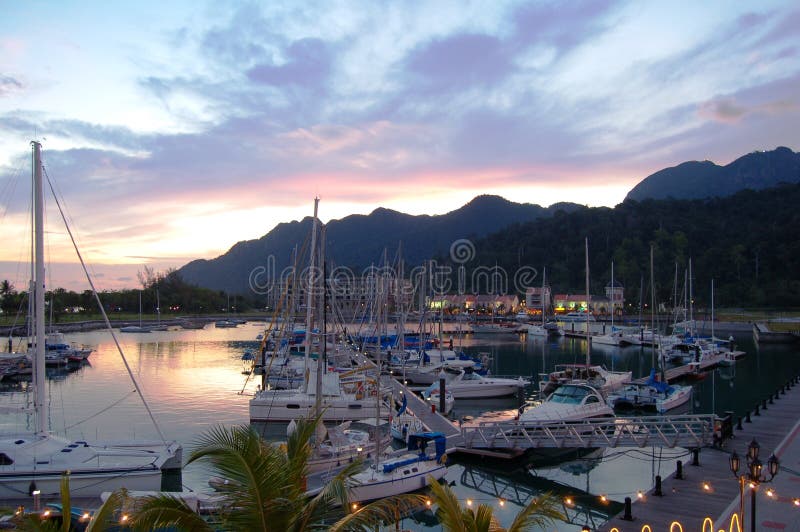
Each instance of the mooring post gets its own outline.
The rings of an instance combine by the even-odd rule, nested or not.
[[[632,504],[630,497],[625,497],[624,502],[624,514],[621,519],[627,521],[631,521],[633,520],[631,508]]]
[[[662,479],[660,475],[655,476],[655,486],[654,490],[653,495],[658,496],[663,496],[662,489]]]
[[[742,421],[742,417],[740,416],[738,416],[737,423],[737,427],[736,425],[737,430],[743,430]]]
[[[746,417],[745,422],[749,423],[753,422],[751,420],[751,415],[750,411],[747,411],[746,413]]]
[[[676,470],[675,479],[679,480],[683,480],[684,479],[683,474],[683,464],[681,460],[678,460],[676,466]]]
[[[693,459],[692,464],[694,466],[699,466],[699,453],[700,449],[696,448],[692,450]]]

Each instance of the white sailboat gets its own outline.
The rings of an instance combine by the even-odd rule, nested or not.
[[[49,413],[49,402],[46,396],[45,374],[44,245],[44,200],[41,155],[41,144],[32,141],[33,151],[34,263],[32,289],[33,293],[33,380],[34,396],[32,412],[35,418],[35,430],[30,432],[7,434],[0,437],[0,499],[28,499],[35,490],[42,496],[50,496],[59,494],[61,478],[68,471],[70,475],[70,489],[72,497],[99,497],[102,492],[115,490],[124,487],[130,490],[161,490],[162,471],[181,468],[182,448],[176,441],[166,441],[156,425],[161,441],[139,442],[91,442],[84,440],[73,440],[51,434],[48,429]],[[141,392],[123,356],[126,366],[140,396]],[[99,307],[110,331],[110,324],[101,303]],[[93,293],[98,296],[89,277]],[[151,416],[149,406],[144,402],[145,407]]]
[[[616,283],[614,277],[614,266],[612,261],[611,268],[611,292],[612,300],[610,305],[611,309],[611,327],[610,332],[593,336],[591,341],[596,344],[602,345],[619,346],[628,345],[630,342],[626,339],[622,330],[617,330],[614,325],[614,317],[615,311],[613,298],[616,298]]]
[[[139,320],[139,325],[130,325],[124,326],[120,328],[120,332],[129,333],[147,333],[151,332],[150,328],[142,325],[142,295],[140,290],[139,293],[139,314],[138,312]]]
[[[545,294],[546,283],[545,285],[546,270],[543,269],[541,296],[541,324],[525,324],[524,328],[528,335],[533,336],[545,337],[552,336],[558,336],[563,334],[563,332],[559,326],[554,322],[548,323],[546,321]]]
[[[619,388],[625,383],[631,380],[632,372],[609,371],[605,367],[597,365],[590,365],[592,338],[589,325],[591,317],[588,306],[590,298],[589,289],[588,237],[585,241],[586,296],[587,300],[587,307],[584,317],[586,324],[586,338],[587,344],[585,364],[573,364],[557,365],[552,372],[541,375],[539,386],[540,393],[545,397],[549,396],[552,392],[562,385],[570,383],[584,383],[596,388],[599,392],[606,394]]]
[[[351,386],[352,390],[344,388],[338,372],[328,372],[321,355],[316,362],[310,357],[315,335],[313,324],[316,305],[313,296],[321,291],[316,289],[308,289],[306,305],[306,333],[304,337],[305,363],[304,375],[308,375],[303,386],[298,389],[274,389],[267,387],[265,377],[260,388],[249,402],[249,414],[251,422],[281,422],[290,421],[301,417],[312,418],[316,412],[321,412],[322,421],[338,421],[376,419],[378,412],[374,396],[378,393],[376,383],[362,377],[361,387],[355,383]],[[320,198],[316,198],[312,226],[309,271],[314,271],[319,251],[317,244],[318,206]],[[389,405],[380,398],[384,404],[385,412],[389,413]],[[326,345],[328,339],[324,339],[320,345]]]

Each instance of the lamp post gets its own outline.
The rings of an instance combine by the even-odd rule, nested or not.
[[[758,459],[760,448],[758,443],[754,438],[748,446],[746,458],[747,467],[740,477],[739,475],[740,459],[735,450],[731,453],[729,460],[730,469],[739,481],[740,487],[740,517],[743,523],[744,503],[744,488],[745,482],[749,482],[751,490],[751,532],[756,532],[756,488],[761,484],[771,482],[778,473],[780,464],[775,454],[771,455],[767,462],[769,477],[762,475],[763,463]]]

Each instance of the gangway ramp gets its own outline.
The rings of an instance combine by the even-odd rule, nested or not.
[[[500,451],[518,454],[529,449],[560,448],[633,447],[699,448],[713,444],[716,415],[650,416],[618,418],[612,419],[534,423],[514,421],[495,423],[481,423],[477,425],[462,427],[463,444],[456,447],[457,452],[480,454],[485,452]]]
[[[399,397],[401,393],[407,397],[407,408],[417,416],[429,430],[443,433],[447,439],[447,448],[452,449],[462,444],[463,440],[461,430],[457,426],[444,416],[437,411],[432,411],[431,406],[427,403],[419,396],[397,380],[388,376],[384,376],[382,382],[382,386],[391,386],[395,397]]]

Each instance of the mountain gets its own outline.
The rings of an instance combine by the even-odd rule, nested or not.
[[[658,171],[644,179],[629,192],[625,199],[640,201],[647,199],[697,199],[728,196],[744,189],[759,190],[775,186],[782,183],[800,183],[800,155],[785,147],[779,147],[771,151],[757,151],[743,156],[724,166],[720,166],[710,161],[692,161]]]
[[[476,239],[514,224],[524,223],[559,212],[571,212],[581,207],[570,203],[559,203],[547,208],[532,204],[515,203],[498,196],[484,195],[475,198],[461,208],[442,215],[411,215],[380,207],[368,215],[352,215],[326,223],[326,253],[329,260],[336,265],[360,269],[380,263],[384,248],[393,256],[401,242],[404,261],[409,265],[415,265],[434,256],[448,254],[450,243],[463,238]],[[226,253],[214,259],[192,261],[177,271],[185,281],[203,287],[235,293],[248,293],[250,274],[268,264],[268,257],[273,257],[277,274],[290,264],[295,246],[303,246],[311,232],[311,216],[299,221],[281,223],[260,239],[238,242]]]

